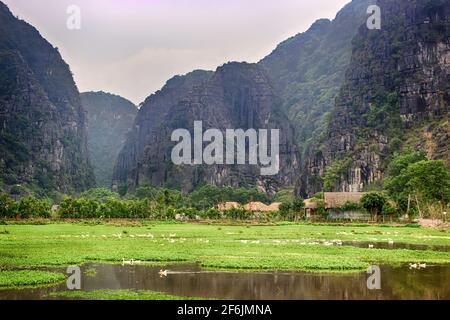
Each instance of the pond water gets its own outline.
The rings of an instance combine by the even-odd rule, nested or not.
[[[387,266],[381,266],[381,290],[369,290],[366,283],[368,275],[364,272],[348,274],[317,274],[305,272],[260,272],[254,273],[232,272],[214,272],[202,270],[198,265],[174,265],[161,268],[169,271],[166,277],[159,275],[161,267],[138,266],[99,264],[87,264],[82,267],[82,290],[87,291],[102,289],[120,289],[151,290],[174,295],[221,299],[241,299],[245,300],[280,299],[292,300],[313,299],[336,299],[341,300],[364,299],[441,299],[450,300],[450,266],[428,266],[423,269],[410,270],[408,266],[397,267]],[[49,299],[48,293],[66,290],[66,283],[44,288],[13,290],[0,290],[0,299]],[[97,270],[96,274],[92,276],[85,275],[83,271],[93,268]]]
[[[428,250],[444,252],[450,252],[450,246],[440,245],[427,245],[419,244],[397,243],[390,244],[387,242],[376,242],[354,241],[345,241],[341,244],[344,246],[353,246],[363,248],[368,248],[370,244],[376,249],[388,249],[395,250],[399,249],[416,250]]]

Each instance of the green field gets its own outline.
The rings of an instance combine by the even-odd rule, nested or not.
[[[128,260],[133,259],[148,263],[198,262],[205,268],[248,270],[303,270],[319,272],[345,272],[365,269],[371,263],[397,264],[422,262],[440,264],[450,263],[450,253],[427,250],[396,250],[360,248],[351,246],[326,245],[320,242],[328,240],[375,242],[386,242],[435,245],[450,245],[450,232],[403,226],[333,225],[293,224],[269,225],[221,225],[143,222],[133,224],[98,224],[90,222],[68,223],[49,223],[40,225],[24,224],[9,224],[0,226],[0,266],[2,270],[26,267],[36,267],[78,265],[87,262],[101,262],[120,263],[124,259]]]

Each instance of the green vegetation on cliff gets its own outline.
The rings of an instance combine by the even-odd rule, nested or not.
[[[298,34],[281,43],[271,54],[258,62],[268,70],[271,78],[284,100],[283,106],[289,113],[290,118],[297,130],[297,143],[304,154],[311,144],[324,136],[331,112],[334,106],[334,102],[344,78],[345,72],[350,62],[352,47],[352,40],[358,29],[365,21],[367,8],[372,2],[368,0],[354,0],[343,8],[332,21],[325,19],[318,20],[306,32]]]

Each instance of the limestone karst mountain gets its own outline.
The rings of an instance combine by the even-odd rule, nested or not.
[[[199,70],[170,79],[162,89],[146,99],[139,111],[133,104],[117,96],[103,93],[87,93],[80,96],[69,69],[58,52],[30,25],[14,17],[0,1],[0,187],[9,191],[18,185],[33,189],[53,190],[70,193],[94,186],[94,176],[89,159],[90,154],[99,186],[109,186],[125,192],[145,184],[161,187],[179,188],[190,191],[203,184],[240,187],[255,187],[270,194],[297,185],[298,194],[305,196],[326,189],[332,191],[361,191],[379,184],[393,155],[409,148],[425,151],[429,159],[444,159],[450,167],[449,125],[450,81],[449,2],[444,0],[378,0],[382,15],[382,30],[368,30],[365,23],[370,0],[353,0],[339,12],[334,20],[321,19],[315,22],[310,29],[283,42],[269,55],[256,64],[229,62],[213,72]],[[261,165],[173,165],[170,152],[176,143],[171,140],[172,131],[181,128],[193,130],[195,121],[203,121],[203,129],[281,129],[281,158],[279,174],[265,177],[260,174]]]
[[[26,188],[67,192],[78,191],[94,186],[94,179],[88,157],[85,121],[85,113],[81,105],[79,93],[69,68],[57,50],[41,36],[37,30],[25,22],[14,17],[6,5],[0,2],[0,181],[4,189],[9,190],[13,185],[17,193],[19,187]]]
[[[86,92],[81,94],[81,98],[82,104],[87,113],[88,125],[87,124],[88,144],[88,148],[91,161],[96,179],[97,186],[111,188],[112,177],[114,162],[123,146],[128,132],[132,129],[138,109],[133,103],[119,96],[103,92]]]
[[[382,15],[382,30],[370,30],[363,25],[354,39],[352,59],[329,122],[325,139],[320,143],[315,145],[306,161],[301,194],[311,194],[324,188],[338,191],[360,191],[377,183],[384,177],[386,168],[393,153],[403,151],[409,148],[426,152],[429,159],[443,159],[450,165],[450,129],[449,125],[450,95],[450,2],[442,0],[378,0]]]
[[[272,107],[282,114],[286,113],[296,130],[292,144],[288,149],[300,147],[300,152],[306,153],[309,145],[319,137],[326,127],[328,117],[331,111],[351,55],[351,40],[366,17],[369,0],[354,0],[339,12],[333,21],[325,20],[319,20],[306,32],[295,36],[283,42],[268,56],[257,64],[267,71],[267,86],[272,87],[273,93],[277,98]],[[119,182],[129,186],[135,186],[143,181],[160,185],[166,179],[162,176],[155,181],[141,178],[146,174],[134,172],[133,178],[122,176],[123,170],[119,168],[117,172],[116,187]],[[136,158],[136,150],[143,150],[144,139],[140,133],[139,138],[135,136],[128,141],[139,141],[138,146],[127,146],[119,159],[118,168],[128,167],[130,161],[124,161],[132,154],[134,158],[131,162],[135,161],[140,162]],[[141,114],[146,113],[147,121],[159,124],[161,120],[160,113],[168,111],[163,106],[142,108]],[[232,180],[211,178],[205,180],[210,183],[221,185],[225,184],[238,185],[254,185],[254,181],[249,184],[246,180],[253,180],[240,175]],[[173,94],[167,94],[172,88],[168,85],[152,99],[158,100],[157,105],[164,105],[164,95],[173,98]],[[276,188],[289,186],[297,178],[292,178],[292,173],[289,169],[289,176],[282,178],[290,183],[278,183]],[[295,175],[300,177],[300,157],[296,154],[295,161]],[[190,80],[187,85],[182,86],[185,90],[178,98],[185,94],[193,85]],[[197,183],[187,182],[187,190],[206,179],[199,179]],[[176,81],[184,81],[191,78],[191,74],[181,78],[177,77]],[[167,158],[152,161],[167,162]],[[157,120],[151,120],[153,114]],[[139,166],[147,167],[142,162]],[[138,169],[128,168],[124,171]],[[267,187],[260,186],[264,191]],[[216,171],[212,176],[218,176]],[[260,181],[256,184],[265,184]],[[173,100],[168,103],[173,105]],[[197,75],[202,72],[197,71]]]
[[[294,140],[293,130],[281,107],[281,99],[276,95],[264,69],[255,64],[239,63],[229,63],[218,68],[215,73],[199,71],[171,79],[161,91],[149,97],[142,106],[136,119],[135,127],[131,133],[118,159],[114,174],[114,187],[118,189],[124,187],[130,190],[139,185],[148,184],[161,187],[181,188],[185,191],[190,191],[200,185],[207,183],[219,186],[256,187],[265,192],[273,193],[280,188],[294,185],[296,175],[298,171],[299,159]],[[214,128],[222,130],[229,129],[280,129],[280,172],[274,176],[261,176],[260,166],[244,165],[191,165],[175,166],[171,160],[171,150],[177,144],[171,141],[171,135],[174,130],[181,128],[193,131],[195,121],[203,121],[203,130]]]
[[[306,154],[312,145],[321,139],[325,134],[330,115],[350,61],[352,50],[352,41],[360,26],[365,22],[367,15],[367,8],[374,2],[370,0],[353,0],[337,13],[333,20],[321,19],[315,22],[306,32],[300,33],[279,44],[273,52],[258,63],[266,68],[271,79],[283,100],[283,107],[287,112],[296,130],[296,139],[302,154]]]

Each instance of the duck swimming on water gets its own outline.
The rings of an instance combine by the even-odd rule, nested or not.
[[[163,277],[167,277],[168,273],[168,271],[166,270],[161,270],[160,269],[159,274],[161,278]]]

